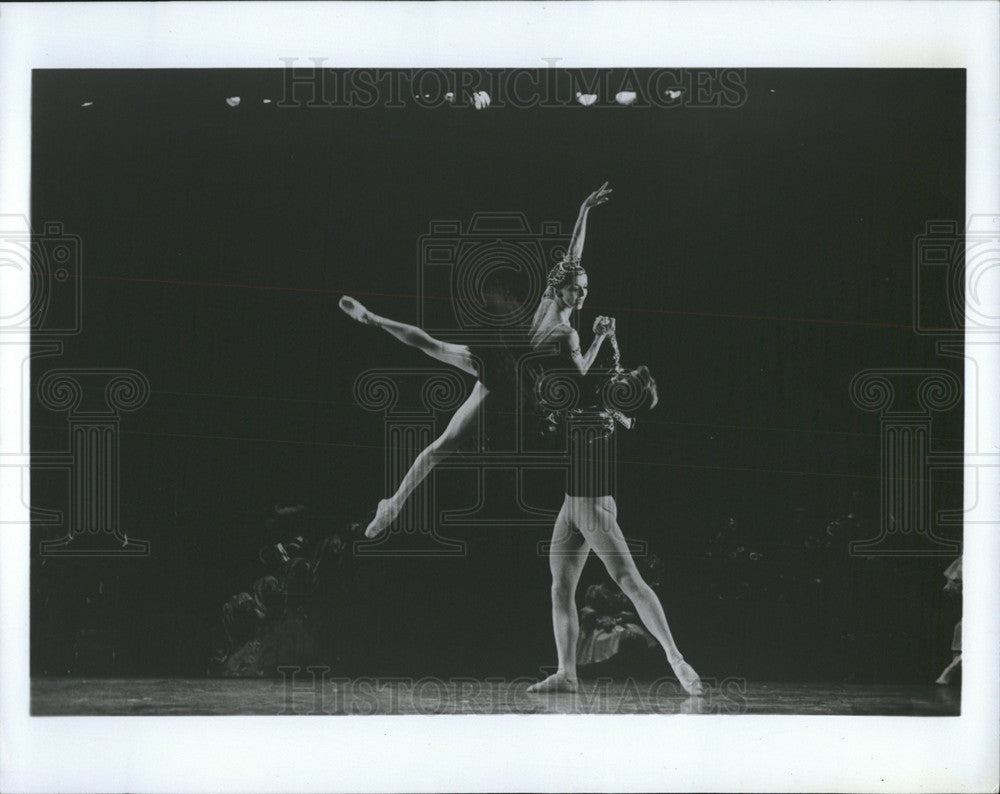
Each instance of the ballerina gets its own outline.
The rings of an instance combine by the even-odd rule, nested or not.
[[[477,381],[470,394],[450,420],[444,432],[419,454],[393,494],[379,502],[375,516],[365,530],[366,537],[373,538],[381,534],[399,514],[406,500],[440,460],[455,451],[476,427],[485,402],[491,391],[503,387],[492,367],[481,367],[482,358],[466,345],[447,342],[434,338],[418,327],[386,318],[370,311],[355,299],[345,295],[339,301],[340,308],[355,321],[383,329],[405,344],[415,347],[430,356],[476,377]],[[566,256],[566,261],[579,262],[584,246],[587,217],[591,209],[607,201],[612,191],[606,183],[588,196],[581,205]],[[548,318],[557,299],[550,286],[541,297],[531,325],[533,332]]]

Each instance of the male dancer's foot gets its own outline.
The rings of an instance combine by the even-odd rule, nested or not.
[[[360,303],[351,297],[344,295],[340,300],[338,305],[349,317],[363,324],[374,324],[374,315]]]
[[[682,658],[677,661],[670,664],[681,685],[688,694],[694,696],[700,696],[704,694],[704,687],[700,678],[693,668]]]
[[[576,693],[578,686],[578,682],[575,676],[571,676],[565,672],[560,670],[541,681],[528,687],[527,692],[536,694],[555,693]]]
[[[379,502],[375,517],[368,525],[365,531],[366,538],[374,538],[381,534],[392,522],[398,515],[400,508],[396,505],[392,499],[384,499]]]

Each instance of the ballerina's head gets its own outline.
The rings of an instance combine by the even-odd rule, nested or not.
[[[579,260],[564,259],[552,268],[547,277],[547,283],[549,290],[549,294],[556,302],[559,308],[582,309],[589,290],[587,274],[580,264]]]

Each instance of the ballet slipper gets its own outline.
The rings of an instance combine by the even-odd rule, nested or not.
[[[359,302],[344,294],[337,305],[351,318],[363,324],[374,324],[374,318],[370,311]]]
[[[673,670],[681,685],[688,694],[694,696],[700,696],[704,694],[704,687],[700,678],[693,668],[685,661],[682,659],[671,665]]]
[[[568,676],[564,671],[558,671],[543,680],[532,685],[527,688],[527,692],[535,694],[558,693],[576,693],[578,686],[577,678]]]
[[[398,514],[398,508],[388,499],[384,499],[379,502],[375,517],[368,525],[365,531],[366,538],[373,538],[379,535],[388,527]]]

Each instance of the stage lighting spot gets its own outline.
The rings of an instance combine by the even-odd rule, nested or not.
[[[262,100],[263,104],[269,104],[273,101],[271,99],[267,98]]]
[[[240,103],[242,99],[238,96],[233,96],[226,99],[227,104],[231,107],[237,107]]]
[[[630,91],[621,91],[617,93],[615,98],[618,103],[622,105],[630,105],[635,101],[637,96],[636,92]]]
[[[81,107],[88,107],[93,105],[94,103],[91,101],[87,101],[82,103]]]
[[[582,94],[577,91],[576,98],[579,103],[584,106],[589,106],[595,103],[597,99],[597,94]]]

